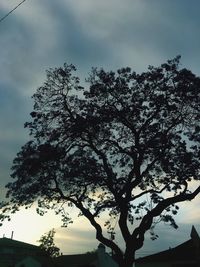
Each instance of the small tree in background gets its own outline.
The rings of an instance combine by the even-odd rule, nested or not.
[[[95,230],[97,239],[112,250],[120,267],[131,267],[135,259],[135,252],[143,246],[146,232],[150,230],[152,237],[156,237],[153,231],[155,225],[159,220],[168,223],[173,227],[177,228],[174,216],[178,210],[177,203],[192,200],[200,191],[200,152],[199,148],[200,134],[200,78],[187,69],[179,69],[179,56],[157,67],[150,66],[146,72],[137,74],[129,68],[122,68],[116,72],[93,69],[88,79],[89,87],[85,89],[79,85],[79,78],[74,76],[75,66],[65,64],[63,68],[50,69],[47,73],[47,79],[33,96],[34,102],[34,109],[31,114],[32,120],[24,125],[30,130],[31,140],[24,145],[14,160],[12,171],[12,176],[14,180],[7,185],[8,190],[9,206],[14,211],[23,206],[29,207],[33,202],[38,201],[38,213],[43,214],[50,208],[55,209],[56,213],[62,215],[64,226],[72,221],[67,207],[75,206]],[[113,219],[117,221],[124,243],[123,247],[119,246],[115,240],[115,235],[112,223]],[[103,217],[107,211],[107,220],[103,223],[98,219]]]
[[[53,258],[54,257],[58,257],[60,254],[60,249],[55,245],[54,240],[55,230],[53,229],[43,235],[41,237],[38,241],[40,243],[39,247],[43,250],[46,251],[49,256]]]

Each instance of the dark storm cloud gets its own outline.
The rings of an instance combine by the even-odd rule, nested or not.
[[[169,58],[175,54],[179,54],[183,55],[184,61],[189,61],[191,65],[191,63],[197,61],[196,55],[199,58],[199,52],[200,38],[198,32],[199,26],[199,22],[198,11],[200,7],[200,1],[193,1],[191,2],[183,0],[171,1],[173,0],[165,1],[154,1],[149,2],[149,12],[155,16],[150,16],[150,20],[148,24],[147,29],[148,34],[146,35],[149,40],[150,46],[154,46],[160,54],[166,54]]]
[[[110,46],[106,41],[93,38],[88,34],[87,29],[82,29],[82,21],[77,20],[70,7],[63,8],[62,2],[49,2],[38,3],[36,2],[36,6],[34,10],[34,4],[27,3],[30,9],[24,14],[27,16],[10,16],[4,23],[0,30],[1,35],[0,46],[3,55],[0,61],[1,63],[0,68],[1,72],[8,83],[14,83],[19,90],[28,91],[32,91],[35,86],[38,86],[40,82],[44,80],[45,69],[57,65],[61,65],[66,61],[75,64],[83,71],[87,69],[87,73],[93,65],[104,65],[107,60],[112,61],[112,49],[106,49]]]
[[[26,139],[26,132],[23,128],[23,124],[27,118],[27,103],[24,99],[14,88],[8,87],[4,84],[0,83],[0,188],[1,188],[0,192],[0,196],[2,196],[4,189],[4,185],[8,182],[10,175],[10,170],[12,162],[16,154],[16,150],[17,152]]]
[[[75,61],[76,64],[85,68],[97,63],[103,65],[108,59],[108,55],[111,60],[112,56],[112,51],[106,49],[107,45],[104,41],[100,42],[99,39],[92,38],[87,31],[83,29],[81,20],[77,20],[77,18],[70,8],[63,9],[62,5],[58,5],[55,1],[51,7],[52,17],[54,13],[60,15],[56,17],[56,23],[57,27],[56,27],[58,42],[57,41],[58,49],[57,53],[59,54],[59,51],[62,51],[62,58],[64,54],[66,58],[63,58],[63,60],[68,60]]]

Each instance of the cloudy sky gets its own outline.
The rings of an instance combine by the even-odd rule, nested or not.
[[[115,70],[121,67],[129,66],[137,72],[145,71],[148,65],[158,65],[180,54],[182,58],[182,65],[190,69],[196,74],[200,75],[200,18],[199,14],[200,6],[200,0],[103,0],[99,1],[93,0],[27,0],[5,19],[0,22],[0,171],[0,195],[3,196],[4,186],[9,180],[10,169],[13,159],[20,148],[28,139],[28,134],[23,128],[23,123],[29,119],[29,114],[32,110],[31,96],[45,79],[45,70],[51,67],[60,66],[65,62],[75,64],[78,69],[78,75],[84,80],[92,67],[102,67],[108,70]],[[22,211],[14,216],[12,221],[0,228],[0,238],[4,235],[9,237],[14,230],[14,238],[27,242],[35,243],[43,233],[49,230],[53,227],[57,229],[56,240],[57,244],[65,254],[86,252],[96,247],[95,236],[88,224],[78,219],[74,225],[68,229],[59,228],[61,223],[59,218],[55,218],[51,213],[44,217],[38,217],[34,210]],[[200,216],[199,207],[200,201],[199,197],[192,203],[182,205],[182,209],[177,219],[180,225],[179,230],[175,231],[163,226],[159,227],[160,239],[154,242],[147,240],[141,255],[150,253],[176,245],[188,239],[192,223],[200,231]],[[0,18],[4,17],[7,13],[21,2],[17,0],[0,0]]]

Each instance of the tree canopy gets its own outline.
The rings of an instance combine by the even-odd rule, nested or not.
[[[142,248],[146,231],[152,230],[157,220],[167,222],[173,226],[177,227],[174,217],[178,210],[177,203],[193,199],[200,191],[200,185],[193,189],[194,181],[199,182],[200,163],[199,159],[200,123],[200,78],[185,68],[180,68],[179,56],[157,67],[150,66],[146,72],[138,74],[128,67],[119,69],[116,72],[93,68],[84,86],[80,86],[79,78],[75,75],[76,67],[66,64],[62,67],[48,70],[46,80],[33,96],[34,108],[31,114],[32,119],[24,125],[30,132],[30,141],[25,144],[14,160],[11,175],[14,180],[7,185],[8,191],[7,196],[13,209],[17,209],[21,206],[28,206],[37,201],[38,205],[38,213],[43,214],[46,209],[52,208],[63,217],[64,226],[71,222],[70,214],[66,212],[68,206],[75,206],[89,221],[96,231],[96,238],[101,242],[112,249],[120,266],[130,267],[134,260],[135,251]],[[114,240],[114,230],[111,224],[111,217],[116,219],[125,244],[124,252]],[[99,221],[99,218],[106,210],[108,219],[103,226]],[[111,233],[112,239],[104,232],[105,227]]]
[[[51,229],[50,231],[41,236],[41,238],[37,241],[41,244],[39,246],[42,250],[46,251],[49,256],[53,258],[56,257],[58,257],[60,254],[60,249],[55,245],[54,241],[54,237],[56,232],[55,233],[55,229]]]

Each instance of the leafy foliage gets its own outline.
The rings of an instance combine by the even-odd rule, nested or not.
[[[68,212],[68,206],[74,206],[80,210],[80,215],[85,216],[96,230],[96,238],[115,252],[120,266],[129,266],[134,259],[134,252],[143,246],[145,232],[153,229],[159,220],[177,227],[173,217],[178,211],[176,203],[192,199],[200,192],[200,186],[192,190],[191,185],[193,181],[199,181],[199,170],[200,112],[199,99],[200,78],[187,69],[179,69],[180,56],[157,67],[150,66],[146,72],[137,74],[129,68],[122,68],[116,72],[93,68],[87,82],[89,86],[88,90],[80,85],[79,78],[74,75],[75,66],[65,64],[63,68],[50,69],[47,73],[47,79],[33,96],[34,104],[34,110],[31,114],[32,120],[24,125],[30,130],[31,140],[24,145],[14,160],[12,171],[13,182],[7,184],[9,201],[15,209],[22,205],[28,206],[37,200],[39,205],[37,213],[44,214],[46,209],[53,208],[57,214],[61,214],[65,226],[72,221]],[[121,250],[114,240],[103,234],[103,227],[107,228],[114,238],[114,230],[111,224],[112,218],[116,219],[125,243],[125,253]],[[108,218],[104,226],[97,220],[106,210]]]
[[[40,240],[38,242],[40,243],[40,247],[41,249],[46,251],[49,256],[53,258],[56,257],[58,257],[60,254],[60,249],[54,244],[54,240],[55,230],[54,229],[50,230],[47,234],[46,232],[45,234],[41,236]]]

